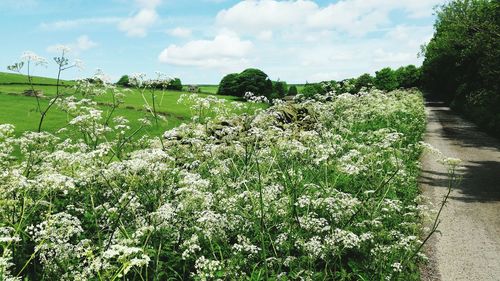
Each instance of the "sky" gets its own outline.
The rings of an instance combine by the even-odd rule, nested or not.
[[[84,62],[84,69],[68,69],[63,74],[64,80],[91,76],[97,69],[101,69],[115,81],[123,74],[145,73],[152,78],[157,70],[172,77],[178,77],[186,84],[217,84],[224,75],[252,67],[261,69],[273,79],[295,83],[316,82],[324,80],[339,80],[373,72],[386,66],[395,67],[411,64],[420,65],[422,61],[418,56],[421,45],[427,43],[433,36],[434,6],[443,4],[445,0],[343,0],[339,1],[307,0],[280,1],[276,0],[86,0],[0,0],[0,51],[0,71],[7,71],[6,67],[18,61],[25,50],[47,58],[59,55],[57,46],[64,45],[70,47],[69,60],[80,59]],[[49,66],[34,69],[35,75],[55,77],[57,69],[55,63],[49,59]]]

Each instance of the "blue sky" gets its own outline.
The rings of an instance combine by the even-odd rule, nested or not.
[[[416,57],[421,45],[429,41],[433,32],[433,6],[443,4],[444,0],[403,0],[285,1],[263,0],[258,1],[204,0],[0,0],[0,34],[2,39],[0,65],[7,66],[18,60],[23,52],[29,50],[47,58],[55,57],[57,44],[71,47],[70,58],[84,60],[84,70],[69,69],[63,76],[67,79],[90,76],[99,67],[113,79],[117,79],[123,74],[142,72],[152,76],[156,70],[171,76],[180,77],[184,83],[218,83],[225,74],[253,67],[262,69],[274,80],[279,79],[292,83],[300,83],[354,77],[366,72],[371,73],[385,66],[396,67],[409,64],[421,65],[421,59]],[[38,75],[53,76],[56,70],[53,62],[48,67],[35,69]]]

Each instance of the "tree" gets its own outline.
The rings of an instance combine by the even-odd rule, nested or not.
[[[264,96],[270,98],[273,92],[273,84],[267,75],[263,71],[256,69],[247,69],[239,74],[230,74],[225,76],[221,81],[219,85],[218,94],[235,96],[239,97],[243,97],[245,93],[250,92],[257,96]]]
[[[239,74],[238,79],[239,89],[239,93],[242,97],[246,92],[250,92],[257,96],[264,96],[269,98],[272,94],[273,88],[272,82],[264,72],[260,70],[251,68],[245,70]]]
[[[130,84],[129,76],[128,75],[125,75],[121,76],[121,77],[116,84],[117,85],[124,87],[128,87],[132,86]]]
[[[169,82],[167,86],[167,89],[172,90],[178,91],[182,91],[182,83],[180,79],[181,78],[175,78]]]
[[[319,95],[323,95],[327,92],[325,90],[320,83],[306,83],[300,93],[300,94],[306,98],[310,98],[313,97],[318,94]]]
[[[434,36],[427,46],[422,47],[422,53],[425,57],[422,68],[422,79],[424,88],[429,92],[449,103],[456,110],[463,112],[481,126],[500,136],[500,78],[500,50],[499,46],[500,38],[500,2],[496,0],[454,0],[440,7],[437,11],[437,17]]]
[[[354,82],[353,92],[358,93],[362,88],[366,88],[368,89],[372,87],[374,83],[374,79],[370,74],[366,73],[359,76]]]
[[[396,78],[400,87],[405,88],[419,87],[421,83],[421,72],[419,68],[418,68],[413,65],[409,65],[407,66],[398,68],[395,72]]]
[[[277,81],[273,83],[273,91],[274,95],[278,98],[282,98],[286,96],[288,92],[288,86],[286,82],[281,81]]]
[[[387,67],[376,72],[376,77],[375,75],[374,83],[377,88],[381,90],[390,91],[397,89],[399,86],[395,73],[391,68]]]
[[[294,85],[290,86],[290,87],[288,91],[288,95],[291,96],[296,96],[298,93],[297,87]]]
[[[220,95],[240,96],[238,93],[238,75],[240,74],[233,73],[225,76],[221,81],[218,88],[217,94]]]

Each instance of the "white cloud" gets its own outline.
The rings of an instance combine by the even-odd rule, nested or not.
[[[220,26],[232,29],[244,33],[258,34],[263,30],[274,30],[288,28],[293,25],[300,25],[304,18],[316,12],[319,8],[317,4],[311,1],[281,1],[267,0],[265,1],[242,1],[229,9],[220,11],[216,18],[216,23]]]
[[[183,46],[171,45],[162,51],[158,58],[160,62],[176,65],[185,66],[191,66],[213,68],[231,68],[242,64],[245,65],[249,62],[246,57],[253,48],[252,42],[243,40],[234,35],[228,34],[220,34],[212,40],[197,40],[189,42]]]
[[[98,44],[90,39],[87,35],[83,35],[79,37],[78,37],[76,41],[74,42],[62,45],[63,44],[52,45],[48,47],[47,46],[47,51],[51,53],[59,53],[61,49],[61,47],[65,46],[69,48],[71,52],[77,55],[78,55],[82,52],[93,48],[97,46],[98,46]]]
[[[271,40],[273,37],[273,31],[269,30],[264,30],[260,32],[257,36],[258,39],[263,40]]]
[[[178,27],[176,27],[176,28],[168,30],[167,33],[172,36],[185,38],[186,37],[190,37],[192,34],[192,30],[188,28]]]
[[[140,9],[134,16],[121,20],[118,25],[118,29],[124,32],[131,37],[143,37],[147,35],[148,29],[152,26],[159,20],[159,16],[155,9],[161,4],[162,0],[135,0]]]
[[[446,0],[425,0],[413,1],[391,0],[342,0],[323,7],[318,6],[314,1],[304,0],[291,1],[258,0],[254,1],[242,1],[230,8],[220,11],[215,19],[218,26],[231,29],[241,34],[248,34],[257,36],[263,31],[280,31],[294,29],[299,32],[304,32],[312,30],[333,30],[346,33],[353,36],[361,36],[385,26],[391,23],[390,14],[396,11],[410,17],[419,18],[432,16],[432,6],[442,3]]]
[[[141,9],[135,16],[125,19],[120,22],[118,26],[119,30],[125,32],[128,36],[133,37],[143,37],[147,35],[147,31],[149,27],[150,27],[157,21],[159,17],[155,10],[151,9]]]

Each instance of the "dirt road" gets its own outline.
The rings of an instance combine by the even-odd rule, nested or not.
[[[441,103],[428,102],[426,106],[428,117],[428,123],[425,141],[441,151],[445,155],[449,157],[455,157],[463,160],[463,167],[460,172],[463,178],[460,184],[452,192],[448,203],[442,213],[440,229],[441,234],[437,234],[430,242],[428,249],[431,261],[427,269],[423,269],[423,280],[482,280],[500,280],[500,141],[481,132],[471,123],[457,116]],[[437,205],[443,198],[447,190],[446,169],[440,164],[436,162],[437,156],[427,153],[423,156],[422,163],[423,174],[421,180],[424,195]]]

